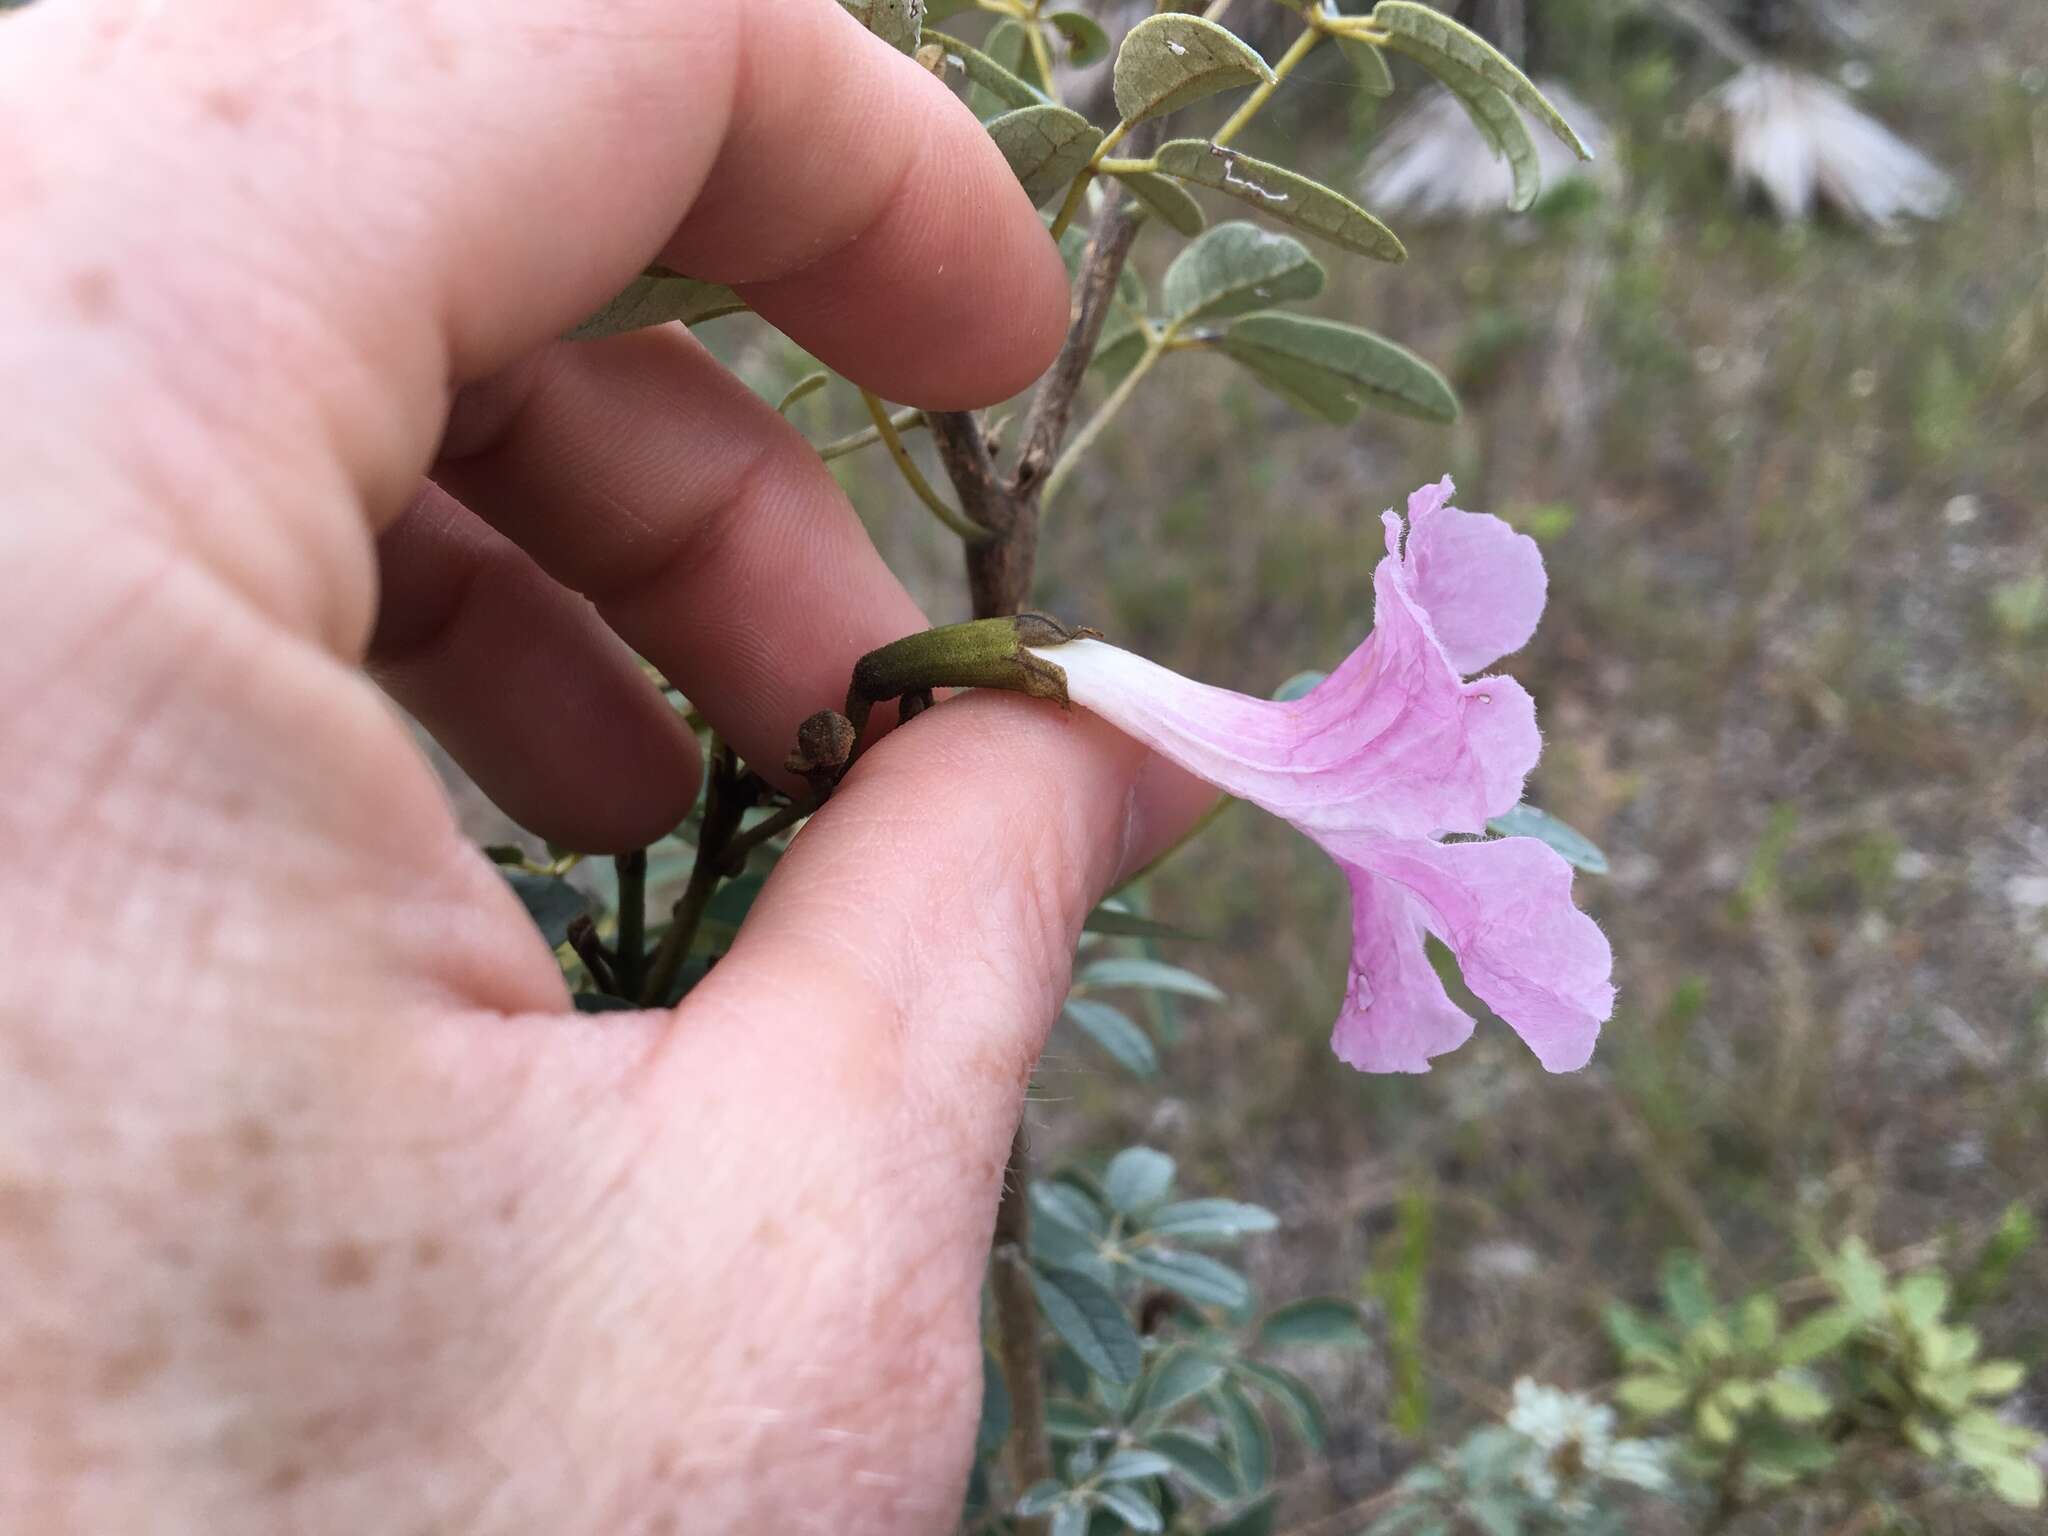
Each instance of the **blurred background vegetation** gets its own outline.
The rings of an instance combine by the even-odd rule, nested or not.
[[[1686,122],[1728,65],[1660,17],[1604,0],[1544,0],[1531,65],[1569,84],[1610,132],[1600,180],[1552,193],[1532,214],[1435,225],[1391,215],[1411,254],[1403,267],[1336,260],[1318,311],[1368,324],[1439,363],[1466,407],[1454,429],[1372,415],[1343,430],[1304,419],[1219,357],[1171,359],[1047,511],[1040,603],[1202,679],[1263,695],[1298,668],[1332,666],[1368,627],[1380,510],[1448,470],[1464,507],[1497,512],[1543,543],[1551,603],[1534,645],[1505,664],[1538,698],[1548,746],[1528,795],[1602,844],[1613,871],[1578,888],[1613,940],[1622,999],[1592,1069],[1550,1078],[1497,1021],[1424,1078],[1358,1077],[1327,1053],[1350,945],[1342,881],[1310,846],[1239,806],[1150,882],[1153,914],[1211,938],[1168,956],[1217,980],[1228,1004],[1181,1004],[1159,1081],[1135,1085],[1076,1035],[1057,1034],[1029,1114],[1049,1157],[1149,1140],[1179,1157],[1184,1181],[1273,1207],[1285,1230],[1245,1256],[1266,1297],[1337,1293],[1377,1307],[1381,1347],[1323,1362],[1334,1436],[1329,1456],[1289,1468],[1284,1530],[1337,1530],[1429,1444],[1499,1412],[1517,1375],[1591,1387],[1615,1372],[1599,1313],[1608,1301],[1651,1302],[1667,1250],[1698,1251],[1725,1295],[1807,1273],[1801,1238],[1864,1233],[1878,1253],[1967,1264],[2015,1201],[2048,1215],[2048,48],[2040,0],[1867,4],[1859,39],[1775,38],[1782,56],[1857,86],[1856,99],[1957,177],[1952,216],[1876,238],[1832,221],[1786,225],[1731,193],[1723,160]],[[1242,143],[1354,191],[1377,135],[1418,97],[1418,74],[1382,104],[1321,49]],[[938,620],[965,617],[955,547],[871,453],[836,462],[878,540]],[[2034,1380],[2020,1416],[2048,1420],[2048,1255],[2036,1247],[1976,1321]],[[2038,1530],[2039,1515],[1911,1496],[1884,1516],[1950,1531]],[[725,345],[771,397],[802,371],[785,346],[735,320]],[[857,405],[826,391],[791,413],[818,440],[861,425]],[[1135,263],[1153,282],[1178,241],[1141,241]]]

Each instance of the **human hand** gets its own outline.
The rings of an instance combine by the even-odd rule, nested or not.
[[[0,23],[0,458],[8,467],[0,559],[7,1015],[0,1037],[0,1506],[30,1531],[913,1531],[951,1524],[980,1392],[977,1298],[1005,1147],[1083,915],[1107,880],[1170,830],[1185,794],[1140,795],[1141,753],[1098,723],[1009,698],[963,698],[879,746],[785,857],[733,951],[675,1014],[574,1016],[552,960],[495,874],[463,840],[405,729],[362,679],[374,672],[527,825],[592,850],[638,845],[681,819],[699,774],[692,741],[631,660],[654,659],[747,758],[778,763],[799,718],[838,697],[856,655],[923,622],[802,440],[676,328],[571,346],[547,343],[652,258],[724,282],[830,365],[893,399],[953,408],[1015,392],[1050,360],[1066,313],[1060,260],[987,137],[939,85],[823,0],[363,5],[54,0]]]

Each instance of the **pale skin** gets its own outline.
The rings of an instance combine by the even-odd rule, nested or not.
[[[691,740],[631,659],[652,658],[752,762],[781,764],[801,718],[843,696],[855,657],[924,624],[799,436],[676,328],[570,347],[549,341],[653,258],[726,282],[826,362],[894,402],[961,408],[1020,390],[1049,363],[1067,320],[1061,262],[986,136],[943,88],[822,0],[180,0],[48,0],[0,26],[0,842],[8,891],[0,924],[0,1527],[40,1533],[910,1532],[946,1530],[957,1512],[979,1397],[978,1293],[1006,1146],[1085,911],[1111,880],[1174,835],[1199,796],[1094,721],[1040,702],[981,696],[950,702],[875,747],[794,845],[732,952],[674,1014],[574,1016],[552,958],[455,822],[378,679],[522,822],[594,852],[644,843],[681,818],[700,772]]]

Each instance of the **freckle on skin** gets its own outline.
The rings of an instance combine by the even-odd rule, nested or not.
[[[152,1339],[108,1357],[101,1366],[97,1382],[101,1397],[111,1399],[126,1397],[137,1391],[169,1364],[169,1353],[161,1339]]]
[[[55,1229],[56,1197],[52,1192],[21,1184],[0,1183],[0,1241],[25,1247],[47,1241]]]
[[[240,127],[248,122],[252,111],[252,103],[248,97],[223,87],[213,87],[201,96],[201,104],[208,117],[232,127]]]
[[[446,1251],[445,1244],[439,1237],[430,1234],[419,1237],[414,1243],[412,1253],[415,1264],[421,1268],[433,1268],[443,1261]]]
[[[520,1191],[513,1191],[505,1196],[499,1203],[495,1211],[496,1219],[501,1223],[511,1223],[517,1216],[521,1208],[523,1197]]]
[[[216,1303],[213,1313],[223,1329],[233,1335],[245,1337],[260,1332],[263,1325],[263,1314],[257,1306],[245,1297],[230,1295],[220,1298]]]
[[[321,1255],[319,1269],[321,1282],[329,1288],[337,1290],[359,1288],[367,1284],[373,1276],[376,1265],[374,1254],[360,1243],[345,1241],[332,1244]]]
[[[252,1160],[268,1157],[277,1149],[277,1136],[269,1126],[260,1120],[249,1118],[237,1122],[233,1130],[233,1141],[237,1148]]]
[[[72,275],[69,286],[72,299],[80,315],[88,322],[99,323],[108,320],[115,310],[116,284],[112,273],[103,268],[89,267],[80,269]]]

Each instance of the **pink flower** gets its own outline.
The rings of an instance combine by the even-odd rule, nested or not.
[[[1336,860],[1352,890],[1354,947],[1348,994],[1332,1035],[1335,1053],[1363,1071],[1419,1071],[1470,1036],[1474,1021],[1447,996],[1424,949],[1424,933],[1433,933],[1457,955],[1467,985],[1517,1031],[1548,1070],[1570,1071],[1586,1064],[1613,1000],[1610,947],[1600,931],[1571,901],[1571,868],[1555,850],[1530,837],[1444,843],[1443,834],[1482,835],[1488,820],[1513,808],[1541,748],[1531,699],[1518,683],[1501,677],[1464,678],[1530,639],[1544,604],[1546,581],[1536,544],[1495,517],[1451,509],[1449,478],[1409,498],[1405,552],[1400,517],[1385,513],[1388,555],[1375,570],[1376,623],[1366,640],[1306,697],[1288,703],[1257,699],[1198,683],[1098,640],[1077,641],[1037,652],[1065,672],[1069,697],[1201,778],[1292,823]]]

